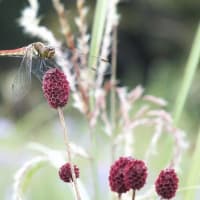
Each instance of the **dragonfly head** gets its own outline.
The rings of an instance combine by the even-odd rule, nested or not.
[[[34,49],[39,56],[44,59],[50,59],[54,57],[55,53],[55,49],[52,47],[47,46],[40,42],[35,42],[37,43],[33,43],[33,45]]]
[[[45,58],[50,59],[54,57],[55,53],[55,49],[52,47],[45,47],[44,52]]]

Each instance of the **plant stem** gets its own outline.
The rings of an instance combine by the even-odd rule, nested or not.
[[[117,33],[117,26],[113,26],[113,38],[112,55],[112,69],[111,82],[112,86],[111,91],[111,118],[113,129],[115,128],[115,123],[116,109],[115,111],[116,107],[116,96],[115,91],[116,77],[117,61],[117,36],[118,38]]]
[[[106,0],[98,0],[96,4],[94,21],[93,23],[92,30],[91,41],[89,55],[88,65],[92,68],[96,69],[97,65],[97,60],[101,46],[102,40],[105,24],[106,17],[107,11],[107,7],[108,1]],[[94,106],[94,95],[91,89],[90,94],[90,109],[93,110]],[[94,81],[95,75],[94,70],[90,70],[90,79]]]
[[[199,173],[200,163],[199,155],[200,153],[200,128],[199,126],[199,131],[196,140],[195,148],[193,154],[191,158],[190,167],[187,174],[187,179],[186,186],[188,186],[188,187],[193,185],[198,186],[199,184],[199,177],[196,175]],[[197,190],[193,190],[189,189],[190,190],[186,190],[186,193],[185,191],[183,200],[191,199],[195,199],[195,197]]]
[[[133,188],[132,199],[133,200],[135,200],[135,190]]]
[[[121,199],[122,194],[120,192],[118,195],[118,200],[122,200]]]
[[[189,57],[187,62],[185,71],[183,79],[181,89],[180,87],[180,91],[177,97],[174,109],[174,120],[176,124],[177,124],[179,120],[182,113],[185,102],[189,92],[190,86],[191,88],[192,81],[194,77],[199,61],[200,57],[200,24],[199,24],[194,41],[193,42]]]
[[[58,110],[59,116],[60,121],[64,131],[64,141],[67,148],[67,155],[71,170],[72,174],[72,180],[74,187],[76,195],[76,199],[79,200],[81,200],[80,192],[79,191],[77,182],[74,169],[72,162],[70,147],[68,138],[67,129],[65,121],[63,112],[61,108],[60,107],[56,110]]]
[[[110,100],[111,112],[111,119],[113,134],[116,127],[116,95],[115,91],[116,85],[116,79],[117,61],[117,40],[118,36],[117,31],[117,27],[115,24],[113,27],[112,44],[112,65],[111,82],[112,85],[111,90],[111,96]],[[111,160],[113,163],[115,156],[115,152],[116,148],[112,141],[111,148]],[[114,141],[114,140],[115,139],[111,140]]]
[[[97,147],[95,135],[92,131],[93,130],[92,127],[91,128],[89,124],[90,144],[91,142],[90,147],[90,151],[91,157],[90,161],[91,173],[93,186],[94,190],[94,194],[92,199],[98,200],[99,196],[98,181],[99,183],[98,178],[98,164],[97,162],[98,158],[97,160],[98,153],[96,151],[96,147]]]

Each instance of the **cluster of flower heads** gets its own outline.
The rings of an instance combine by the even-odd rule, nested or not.
[[[120,195],[123,193],[125,193],[131,189],[135,191],[135,190],[139,190],[145,185],[147,177],[147,167],[143,161],[141,160],[134,159],[131,157],[120,157],[117,161],[116,160],[112,166],[111,165],[109,176],[109,181],[110,187],[112,191],[117,193]],[[178,188],[178,178],[174,170],[172,169],[165,169],[167,170],[162,170],[155,182],[155,189],[158,195],[165,199],[169,199],[175,196],[176,192]]]
[[[68,101],[70,90],[69,83],[65,75],[60,69],[56,68],[51,68],[44,74],[43,79],[43,83],[42,85],[44,97],[45,97],[51,107],[56,108],[65,106]]]
[[[147,168],[144,162],[143,161],[134,159],[130,157],[120,157],[111,167],[109,176],[109,180],[110,186],[112,191],[119,193],[119,194],[124,193],[131,189],[138,190],[142,188],[146,182],[147,174]]]

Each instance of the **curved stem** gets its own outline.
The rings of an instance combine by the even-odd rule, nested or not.
[[[64,141],[67,148],[67,155],[71,170],[72,174],[72,180],[74,187],[76,195],[77,200],[81,200],[80,191],[79,193],[78,186],[75,174],[74,168],[72,162],[70,147],[68,138],[67,129],[65,121],[63,112],[61,108],[60,107],[56,110],[58,110],[59,116],[60,121],[64,131]]]

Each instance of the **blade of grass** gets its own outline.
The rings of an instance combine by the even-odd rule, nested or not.
[[[174,109],[174,120],[176,124],[177,124],[179,120],[182,113],[185,102],[189,92],[190,87],[191,87],[194,76],[199,62],[200,56],[200,24],[199,24],[194,41],[193,42],[189,57],[187,62],[185,71],[182,83],[182,87],[181,85],[180,91],[177,97]]]
[[[194,151],[192,159],[190,163],[191,163],[191,166],[189,170],[188,169],[188,173],[189,171],[186,184],[186,187],[194,186],[200,184],[200,178],[199,173],[200,165],[200,161],[199,157],[200,153],[200,127],[199,130],[196,146],[195,151]],[[196,190],[192,189],[188,189],[184,194],[184,199],[186,200],[191,199],[195,199],[195,196]]]
[[[14,178],[14,183],[13,185],[14,189],[13,194],[13,199],[16,200],[22,200],[23,196],[24,196],[27,189],[29,185],[30,181],[34,174],[48,162],[48,158],[39,156],[30,160],[25,163],[24,164],[17,172]]]
[[[90,77],[93,81],[95,73],[94,72],[97,66],[97,57],[98,57],[101,46],[104,30],[105,23],[108,4],[109,1],[105,0],[98,0],[96,6],[95,10],[95,14],[92,31],[90,49],[89,54],[89,58],[88,63],[92,70],[90,70]],[[90,97],[90,105],[92,111],[94,105],[93,98],[93,94],[91,94]]]
[[[89,66],[92,67],[96,68],[97,58],[98,57],[101,46],[101,44],[103,36],[105,23],[107,10],[108,1],[106,0],[98,0],[96,6],[95,10],[95,14],[92,31],[90,48],[89,55]],[[92,69],[91,71],[93,71]]]

